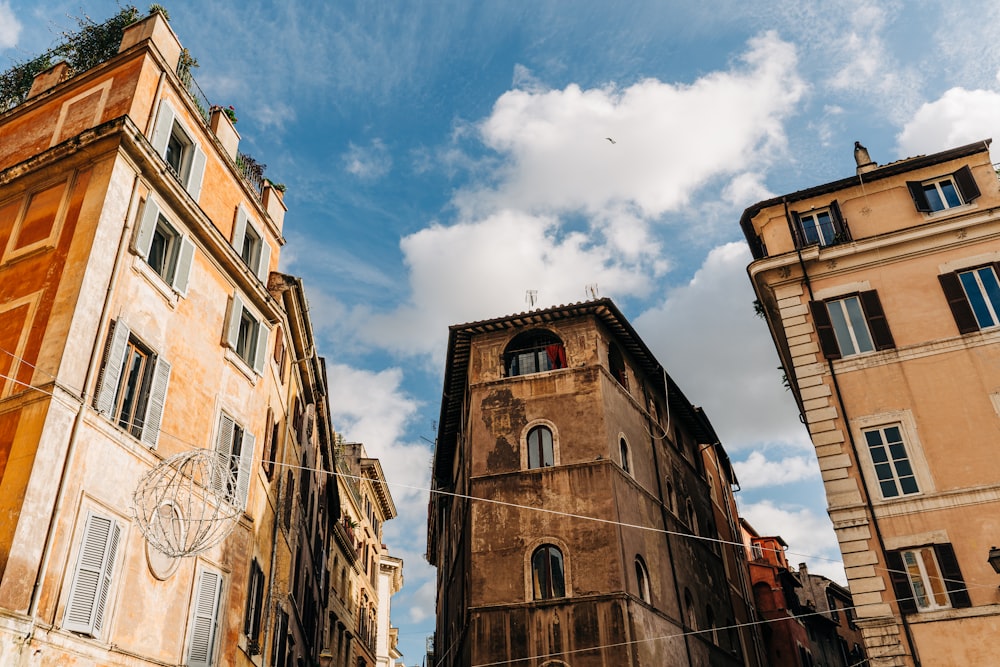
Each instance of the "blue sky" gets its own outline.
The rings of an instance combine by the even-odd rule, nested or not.
[[[994,1],[939,2],[847,1],[569,2],[464,1],[166,3],[174,30],[201,65],[194,77],[213,103],[236,106],[243,150],[267,164],[267,176],[288,186],[282,270],[304,277],[314,323],[329,366],[336,429],[381,458],[401,515],[385,527],[391,551],[405,560],[405,587],[392,601],[406,664],[419,664],[425,636],[433,631],[433,572],[423,559],[429,462],[439,404],[448,325],[526,310],[525,290],[538,290],[538,307],[583,300],[589,284],[616,301],[692,401],[705,407],[738,468],[742,513],[762,533],[780,533],[811,570],[843,580],[836,549],[816,464],[790,394],[785,392],[765,324],[755,317],[745,267],[750,258],[737,225],[742,209],[759,200],[854,174],[853,141],[860,140],[879,164],[994,136],[1000,117],[1000,6]],[[0,69],[48,48],[81,11],[79,2],[0,0]],[[114,1],[86,2],[86,13],[99,21],[118,10]]]

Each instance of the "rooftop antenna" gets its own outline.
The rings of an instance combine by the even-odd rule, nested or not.
[[[538,292],[537,290],[526,290],[525,300],[528,304],[530,308],[534,306],[537,300]]]
[[[599,294],[598,283],[592,283],[585,286],[585,293],[590,299],[595,300],[598,298]]]

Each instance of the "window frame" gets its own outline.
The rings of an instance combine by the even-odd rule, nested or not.
[[[94,402],[94,408],[108,419],[118,428],[130,434],[151,449],[156,449],[157,445],[169,383],[171,365],[135,336],[123,320],[119,319],[111,323],[106,343],[102,368],[97,381]],[[120,414],[124,397],[122,393],[125,383],[129,381],[125,366],[131,349],[147,357],[135,398],[136,404],[126,425],[120,424]],[[141,419],[141,425],[134,422]]]
[[[795,244],[796,248],[801,248],[812,245],[817,244],[821,247],[825,247],[851,240],[850,232],[837,201],[833,200],[828,205],[799,212],[794,211],[790,212]],[[818,216],[823,213],[829,213],[829,234],[824,234]],[[815,233],[815,239],[810,239],[805,220],[811,217],[814,221],[813,229]]]
[[[888,551],[885,554],[892,587],[901,613],[907,614],[931,612],[951,608],[955,609],[973,606],[953,548],[950,543],[927,544]],[[930,555],[944,584],[944,595],[949,603],[945,605],[937,604],[921,607],[918,601],[921,595],[915,588],[911,573],[904,560],[906,554],[922,553]],[[926,592],[937,576],[926,573],[925,558],[915,559],[921,579],[919,583]],[[934,593],[925,593],[926,597]]]
[[[528,563],[529,567],[529,588],[531,592],[531,599],[535,601],[568,598],[566,559],[562,549],[557,545],[550,542],[546,542],[537,546],[531,550]],[[543,555],[542,565],[545,571],[545,591],[541,590],[543,582],[536,574],[540,569],[535,565],[539,555]],[[556,585],[556,574],[552,569],[552,556],[557,556],[561,572],[558,573],[559,585]]]
[[[255,436],[244,426],[223,410],[219,418],[215,441],[215,451],[224,467],[217,471],[213,479],[213,485],[217,493],[221,495],[231,504],[241,510],[246,509],[254,454]]]
[[[263,227],[250,218],[248,211],[241,202],[237,207],[231,242],[232,246],[243,262],[265,286],[268,280],[271,249],[266,240],[266,236],[263,231]],[[249,238],[253,240],[249,248],[245,247]]]
[[[565,345],[561,337],[551,330],[543,328],[536,328],[516,334],[506,345],[502,356],[504,377],[518,377],[567,368],[568,364]],[[525,363],[530,360],[530,369],[525,370]]]
[[[246,604],[244,616],[243,634],[247,637],[248,651],[251,656],[258,655],[263,651],[259,641],[263,617],[264,589],[266,577],[260,564],[255,556],[251,562]]]
[[[195,249],[195,245],[190,236],[186,234],[165,215],[151,192],[146,198],[133,243],[133,251],[144,260],[150,270],[172,290],[182,296],[187,296]],[[151,257],[156,231],[165,227],[172,236],[173,246],[162,270],[158,270],[151,260]]]
[[[824,357],[831,360],[854,357],[895,348],[895,343],[876,289],[840,295],[825,300],[808,302]],[[830,304],[847,302],[856,299],[861,320],[854,321],[849,312],[841,322],[849,330],[854,351],[845,353],[830,309]],[[859,324],[864,324],[864,330],[872,346],[871,350],[858,351],[856,330]]]
[[[227,346],[233,353],[239,359],[259,376],[263,374],[267,352],[269,328],[265,324],[264,319],[251,309],[239,292],[235,291],[231,299],[224,340]]]
[[[206,156],[192,132],[178,117],[173,107],[167,100],[163,100],[160,105],[150,140],[153,147],[163,160],[168,169],[196,202],[200,198],[206,160]],[[175,139],[182,145],[178,171],[168,160],[168,153],[171,143],[171,139]]]
[[[555,466],[555,454],[554,435],[551,428],[544,424],[537,424],[529,429],[526,435],[527,455],[527,469],[538,469]],[[537,443],[533,443],[533,434],[543,434]],[[533,455],[537,448],[537,452],[535,464],[532,464]],[[543,435],[547,433],[547,441]]]
[[[873,485],[877,486],[880,495],[883,500],[896,500],[923,493],[917,471],[906,443],[905,432],[902,423],[891,423],[862,429],[862,433],[874,474]],[[892,451],[893,445],[902,450],[902,458]],[[906,480],[912,480],[913,490],[906,490]],[[886,490],[890,482],[895,493],[887,495]],[[895,430],[899,440],[890,440],[890,433]],[[873,443],[871,436],[878,433],[879,443]],[[885,452],[877,456],[875,448],[883,448]],[[883,473],[890,474],[884,478]]]
[[[970,204],[982,194],[968,165],[964,165],[957,171],[932,178],[919,181],[907,181],[906,185],[917,211],[927,214],[933,214],[955,209]],[[927,186],[934,186],[940,191],[939,184],[946,181],[951,181],[960,200],[958,205],[944,205],[940,208],[934,208],[926,193]],[[939,201],[943,204],[947,204],[944,197],[938,191]]]
[[[959,331],[962,335],[1000,327],[1000,298],[994,300],[984,286],[978,272],[990,268],[994,280],[1000,286],[1000,262],[989,262],[960,269],[937,276]],[[984,303],[995,323],[984,326],[973,305],[966,283],[961,276],[976,273],[976,281],[979,288],[978,296]]]
[[[638,596],[641,601],[647,604],[652,604],[650,579],[648,567],[641,555],[637,554],[634,560],[634,566]]]

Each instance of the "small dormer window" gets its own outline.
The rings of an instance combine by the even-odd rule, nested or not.
[[[792,212],[797,247],[803,247],[815,244],[822,246],[828,246],[851,240],[837,201],[832,201],[829,205],[821,208],[814,208],[807,211]]]
[[[548,371],[567,367],[567,361],[565,349],[561,339],[552,332],[545,330],[533,330],[518,335],[510,342],[504,354],[504,365],[507,377],[512,377]]]
[[[981,195],[980,191],[969,167],[965,166],[954,173],[924,181],[907,182],[908,189],[918,211],[929,213],[950,209],[968,204]]]

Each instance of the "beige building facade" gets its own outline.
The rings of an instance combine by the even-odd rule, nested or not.
[[[860,143],[855,146],[856,175],[758,203],[745,211],[741,223],[754,257],[748,271],[777,348],[793,394],[816,451],[868,658],[872,665],[993,665],[1000,631],[1000,576],[986,563],[990,548],[998,542],[1000,507],[1000,465],[993,446],[1000,434],[1000,217],[1000,190],[987,141],[877,166]]]

